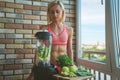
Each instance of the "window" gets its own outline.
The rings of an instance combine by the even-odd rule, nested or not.
[[[119,0],[117,0],[115,1],[111,0],[111,9],[112,23],[113,30],[114,38],[114,42],[115,52],[113,53],[116,53],[117,64],[119,68],[120,66],[120,19],[119,21],[120,17],[120,13],[119,8],[120,10],[120,4],[119,6],[120,2]]]
[[[81,0],[81,40],[82,52],[82,56],[80,57],[87,59],[100,62],[105,62],[106,58],[105,51],[106,51],[105,42],[105,1],[103,5],[100,0],[90,0],[92,1],[86,0]]]
[[[113,37],[113,45],[112,49],[114,50],[111,52],[115,54],[111,54],[112,58],[111,56],[112,61],[112,65],[113,75],[115,74],[117,75],[114,75],[119,77],[119,79],[117,77],[117,80],[119,80],[120,79],[119,75],[120,73],[120,1],[118,0],[110,0],[111,2],[111,15],[112,19],[111,17],[112,23],[111,21],[112,25]]]
[[[77,56],[77,61],[78,65],[81,65],[92,69],[97,70],[106,74],[111,74],[112,78],[112,80],[119,80],[120,78],[119,76],[120,72],[120,1],[118,0],[90,0],[92,1],[86,0],[77,0],[77,16],[76,14],[77,21],[77,30],[76,34],[77,38],[77,50],[76,48]],[[85,48],[84,46],[91,47],[87,44],[94,44],[98,45],[103,44],[103,47],[95,50],[96,46],[92,45],[94,46],[94,48]],[[99,59],[101,56],[99,58],[98,54],[96,59],[96,55],[91,55],[92,54],[96,53],[101,55],[102,54],[104,54],[105,55],[104,60]],[[89,54],[91,54],[90,55],[86,55],[86,53]],[[82,5],[79,5],[80,4]],[[99,52],[100,50],[100,53]]]
[[[106,73],[110,73],[111,72],[111,68],[110,64],[111,64],[110,58],[109,43],[110,43],[109,40],[113,38],[110,37],[110,30],[108,29],[111,29],[110,20],[110,15],[109,4],[110,3],[106,2],[110,0],[90,0],[92,1],[86,0],[77,0],[76,4],[77,3],[78,4],[77,7],[77,30],[76,34],[77,38],[77,50],[76,48],[77,56],[77,61],[78,65],[80,65],[94,69],[99,71],[99,70]],[[82,5],[79,5],[80,4]],[[108,26],[110,27],[107,27]]]

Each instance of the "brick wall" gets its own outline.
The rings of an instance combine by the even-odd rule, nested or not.
[[[0,80],[25,80],[31,71],[31,68],[33,64],[33,60],[35,51],[35,41],[37,41],[33,38],[33,34],[40,29],[39,25],[43,25],[47,24],[47,14],[46,10],[47,10],[48,3],[52,1],[53,0],[0,0]],[[66,19],[65,24],[74,28],[75,28],[75,0],[63,0],[64,6],[65,4],[66,14]],[[73,45],[75,45],[75,36],[74,34]],[[75,50],[75,46],[73,46],[74,51]]]

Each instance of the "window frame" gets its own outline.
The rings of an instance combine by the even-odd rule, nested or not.
[[[76,15],[77,16],[76,19],[77,23],[76,21],[77,28],[76,26],[76,37],[77,35],[76,40],[76,44],[77,42],[76,47],[76,54],[77,52],[76,57],[76,61],[78,65],[80,65],[93,69],[97,70],[101,72],[108,73],[106,74],[111,74],[111,66],[112,68],[111,63],[111,57],[110,52],[111,52],[115,51],[112,49],[110,49],[114,47],[110,46],[110,44],[113,44],[113,39],[112,37],[114,36],[111,36],[112,32],[112,28],[111,24],[108,23],[111,23],[111,19],[110,14],[111,16],[110,11],[110,5],[109,0],[105,0],[105,17],[106,21],[105,19],[106,23],[105,21],[106,25],[105,23],[105,28],[106,36],[105,34],[106,38],[105,37],[106,41],[106,63],[102,63],[89,60],[84,59],[79,57],[81,55],[80,53],[82,52],[81,47],[80,43],[81,45],[81,40],[80,36],[81,38],[80,34],[81,30],[80,24],[81,26],[81,18],[80,14],[81,16],[80,10],[81,8],[80,3],[81,5],[81,0],[76,0],[76,5],[77,3],[76,8],[77,9],[76,12],[77,10]],[[108,27],[106,27],[106,26],[110,26]]]
[[[111,17],[111,19],[112,19],[111,21],[111,23],[113,23],[113,24],[111,24],[112,25],[112,28],[111,31],[113,31],[113,34],[110,35],[113,35],[113,39],[112,39],[113,41],[112,41],[112,45],[110,46],[112,50],[111,50],[111,60],[112,62],[111,62],[111,66],[112,66],[112,76],[113,76],[114,80],[116,79],[116,80],[119,80],[120,78],[119,74],[120,74],[120,67],[119,68],[117,63],[119,62],[117,61],[117,57],[119,57],[117,56],[118,51],[117,51],[118,48],[117,47],[116,43],[117,43],[116,35],[115,32],[116,30],[115,30],[115,27],[119,27],[120,28],[120,24],[118,26],[115,26],[115,23],[113,22],[114,21],[113,18],[114,16]],[[120,1],[119,0],[116,0],[116,3],[119,5],[119,8],[120,8]],[[113,13],[111,8],[111,15]],[[120,19],[120,13],[118,19]],[[110,0],[111,2],[112,3],[112,1],[114,1],[114,0]],[[111,3],[111,7],[113,7]],[[120,20],[119,21],[118,23],[120,23]],[[114,6],[117,6],[114,4]],[[119,2],[118,4],[117,1]],[[113,52],[114,54],[112,54]],[[119,11],[120,12],[120,11]],[[115,14],[114,14],[115,15]],[[113,20],[113,21],[112,20]],[[118,78],[119,78],[119,79]]]

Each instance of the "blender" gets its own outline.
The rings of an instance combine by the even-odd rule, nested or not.
[[[37,56],[36,61],[38,66],[40,66],[40,63],[44,65],[49,65],[50,63],[50,56],[52,44],[52,35],[46,30],[41,30],[35,34],[35,36],[37,39],[37,44],[36,42],[37,50]]]
[[[38,31],[35,35],[36,39],[37,39],[36,44],[37,49],[36,52],[36,66],[34,70],[34,80],[53,80],[52,77],[52,75],[57,73],[56,68],[51,65],[50,62],[51,53],[52,43],[52,37],[51,33],[50,33],[46,30],[42,30]]]

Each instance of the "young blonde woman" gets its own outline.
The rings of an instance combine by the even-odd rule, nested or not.
[[[56,64],[56,59],[59,55],[63,54],[67,54],[72,60],[73,58],[72,43],[73,32],[73,28],[71,27],[69,27],[64,24],[63,23],[65,19],[65,9],[62,3],[63,2],[57,1],[55,1],[51,3],[48,5],[48,16],[49,24],[41,29],[45,29],[46,28],[52,35],[53,40],[52,43],[51,58],[51,63]]]
[[[51,58],[51,64],[56,65],[57,65],[56,63],[56,59],[59,55],[63,54],[67,54],[72,60],[73,58],[72,44],[73,32],[73,28],[71,27],[69,27],[64,24],[63,23],[65,19],[65,9],[63,3],[58,0],[51,2],[48,6],[48,12],[47,10],[48,20],[49,24],[45,26],[41,26],[41,29],[44,30],[48,30],[52,35],[52,43]],[[31,78],[27,79],[30,80],[30,79]]]

